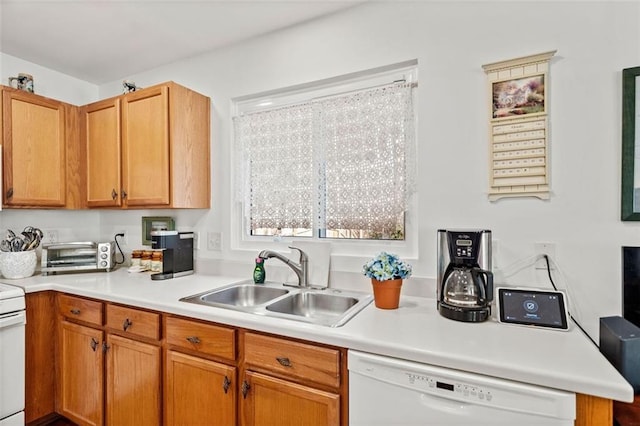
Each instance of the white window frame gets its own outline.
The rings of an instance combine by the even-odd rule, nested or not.
[[[333,256],[355,257],[370,257],[380,251],[390,251],[408,259],[417,258],[418,252],[418,228],[417,195],[413,194],[408,204],[405,216],[404,240],[371,240],[319,238],[315,228],[312,237],[280,237],[247,235],[245,219],[242,204],[232,195],[231,220],[231,235],[230,242],[232,250],[257,251],[264,249],[273,249],[283,251],[288,251],[287,247],[296,241],[315,241],[331,243],[331,252]],[[306,100],[364,89],[403,80],[409,83],[417,83],[417,59],[405,62],[286,88],[231,99],[231,117],[243,114],[301,102]],[[232,194],[236,192],[237,166],[234,127],[231,122],[231,166]],[[415,113],[414,128],[417,134],[418,121]],[[417,111],[417,96],[414,96],[414,112]],[[340,269],[340,261],[334,266]],[[417,136],[413,138],[417,144]],[[347,262],[346,267],[352,269]],[[339,259],[332,258],[332,262]]]

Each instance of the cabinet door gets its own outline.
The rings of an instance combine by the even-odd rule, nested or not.
[[[87,206],[92,207],[112,207],[121,205],[121,171],[120,162],[121,156],[120,99],[115,98],[87,105],[84,110],[87,156],[86,162],[87,166]]]
[[[242,391],[242,415],[243,425],[316,426],[335,426],[340,424],[340,395],[293,383],[258,373],[248,371],[240,387]]]
[[[128,206],[142,206],[151,205],[156,206],[169,205],[170,200],[169,183],[170,174],[169,165],[169,124],[168,107],[169,97],[168,86],[154,87],[129,94],[122,98],[122,137],[123,153],[122,157],[123,179],[123,202]]]
[[[156,426],[161,424],[161,358],[160,347],[110,334],[107,337],[107,394],[106,403],[107,411],[106,420],[108,425],[121,426],[140,426],[145,425]]]
[[[52,333],[56,324],[56,312],[55,295],[52,291],[32,292],[26,295],[26,311],[27,321],[26,325],[25,382],[26,387],[25,394],[25,420],[27,424],[55,412],[55,369],[51,367],[53,359],[52,348],[56,347],[55,337],[57,333]]]
[[[230,426],[236,425],[236,397],[237,393],[236,374],[236,368],[208,360],[169,350],[166,355],[165,398],[165,425],[196,426],[205,424],[209,425]]]
[[[64,207],[66,190],[65,135],[65,109],[63,103],[20,91],[3,90],[3,144],[4,188],[3,201],[6,206]]]
[[[59,394],[60,414],[79,424],[86,425],[103,425],[103,420],[104,373],[103,366],[103,352],[102,347],[103,335],[101,331],[62,320],[60,328],[60,390]]]

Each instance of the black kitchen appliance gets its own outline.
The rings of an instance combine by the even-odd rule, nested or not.
[[[620,316],[600,317],[600,326],[599,347],[600,351],[607,359],[633,387],[636,394],[640,393],[640,328],[626,319]]]
[[[194,232],[184,232],[161,230],[161,231],[151,231],[152,245],[152,249],[162,249],[162,268],[161,272],[151,275],[151,279],[156,280],[162,280],[193,274],[194,270]]]
[[[437,253],[438,257],[437,288],[437,307],[441,315],[450,319],[466,322],[483,322],[491,316],[491,303],[493,299],[493,275],[491,271],[491,230],[450,230],[440,229],[437,234],[438,240]]]

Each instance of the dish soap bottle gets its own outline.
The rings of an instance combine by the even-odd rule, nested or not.
[[[264,266],[264,259],[260,257],[259,257],[255,259],[255,266],[253,274],[253,278],[255,283],[257,284],[261,284],[265,282],[266,274]]]

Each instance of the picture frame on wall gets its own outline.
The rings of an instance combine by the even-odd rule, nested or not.
[[[640,66],[622,69],[622,138],[621,179],[621,221],[640,221],[640,107]]]
[[[163,217],[156,216],[152,217],[142,217],[142,245],[151,245],[152,241],[151,236],[151,231],[158,230],[175,230],[175,220],[171,217]]]
[[[546,113],[545,73],[526,76],[496,81],[492,82],[492,100],[493,108],[492,115],[493,119],[520,117]]]
[[[490,160],[488,197],[491,202],[510,197],[533,197],[547,201],[551,196],[550,188],[549,137],[548,125],[550,104],[549,95],[550,63],[557,50],[553,50],[536,54],[486,64],[482,66],[487,76],[487,112],[489,124],[489,156]]]

